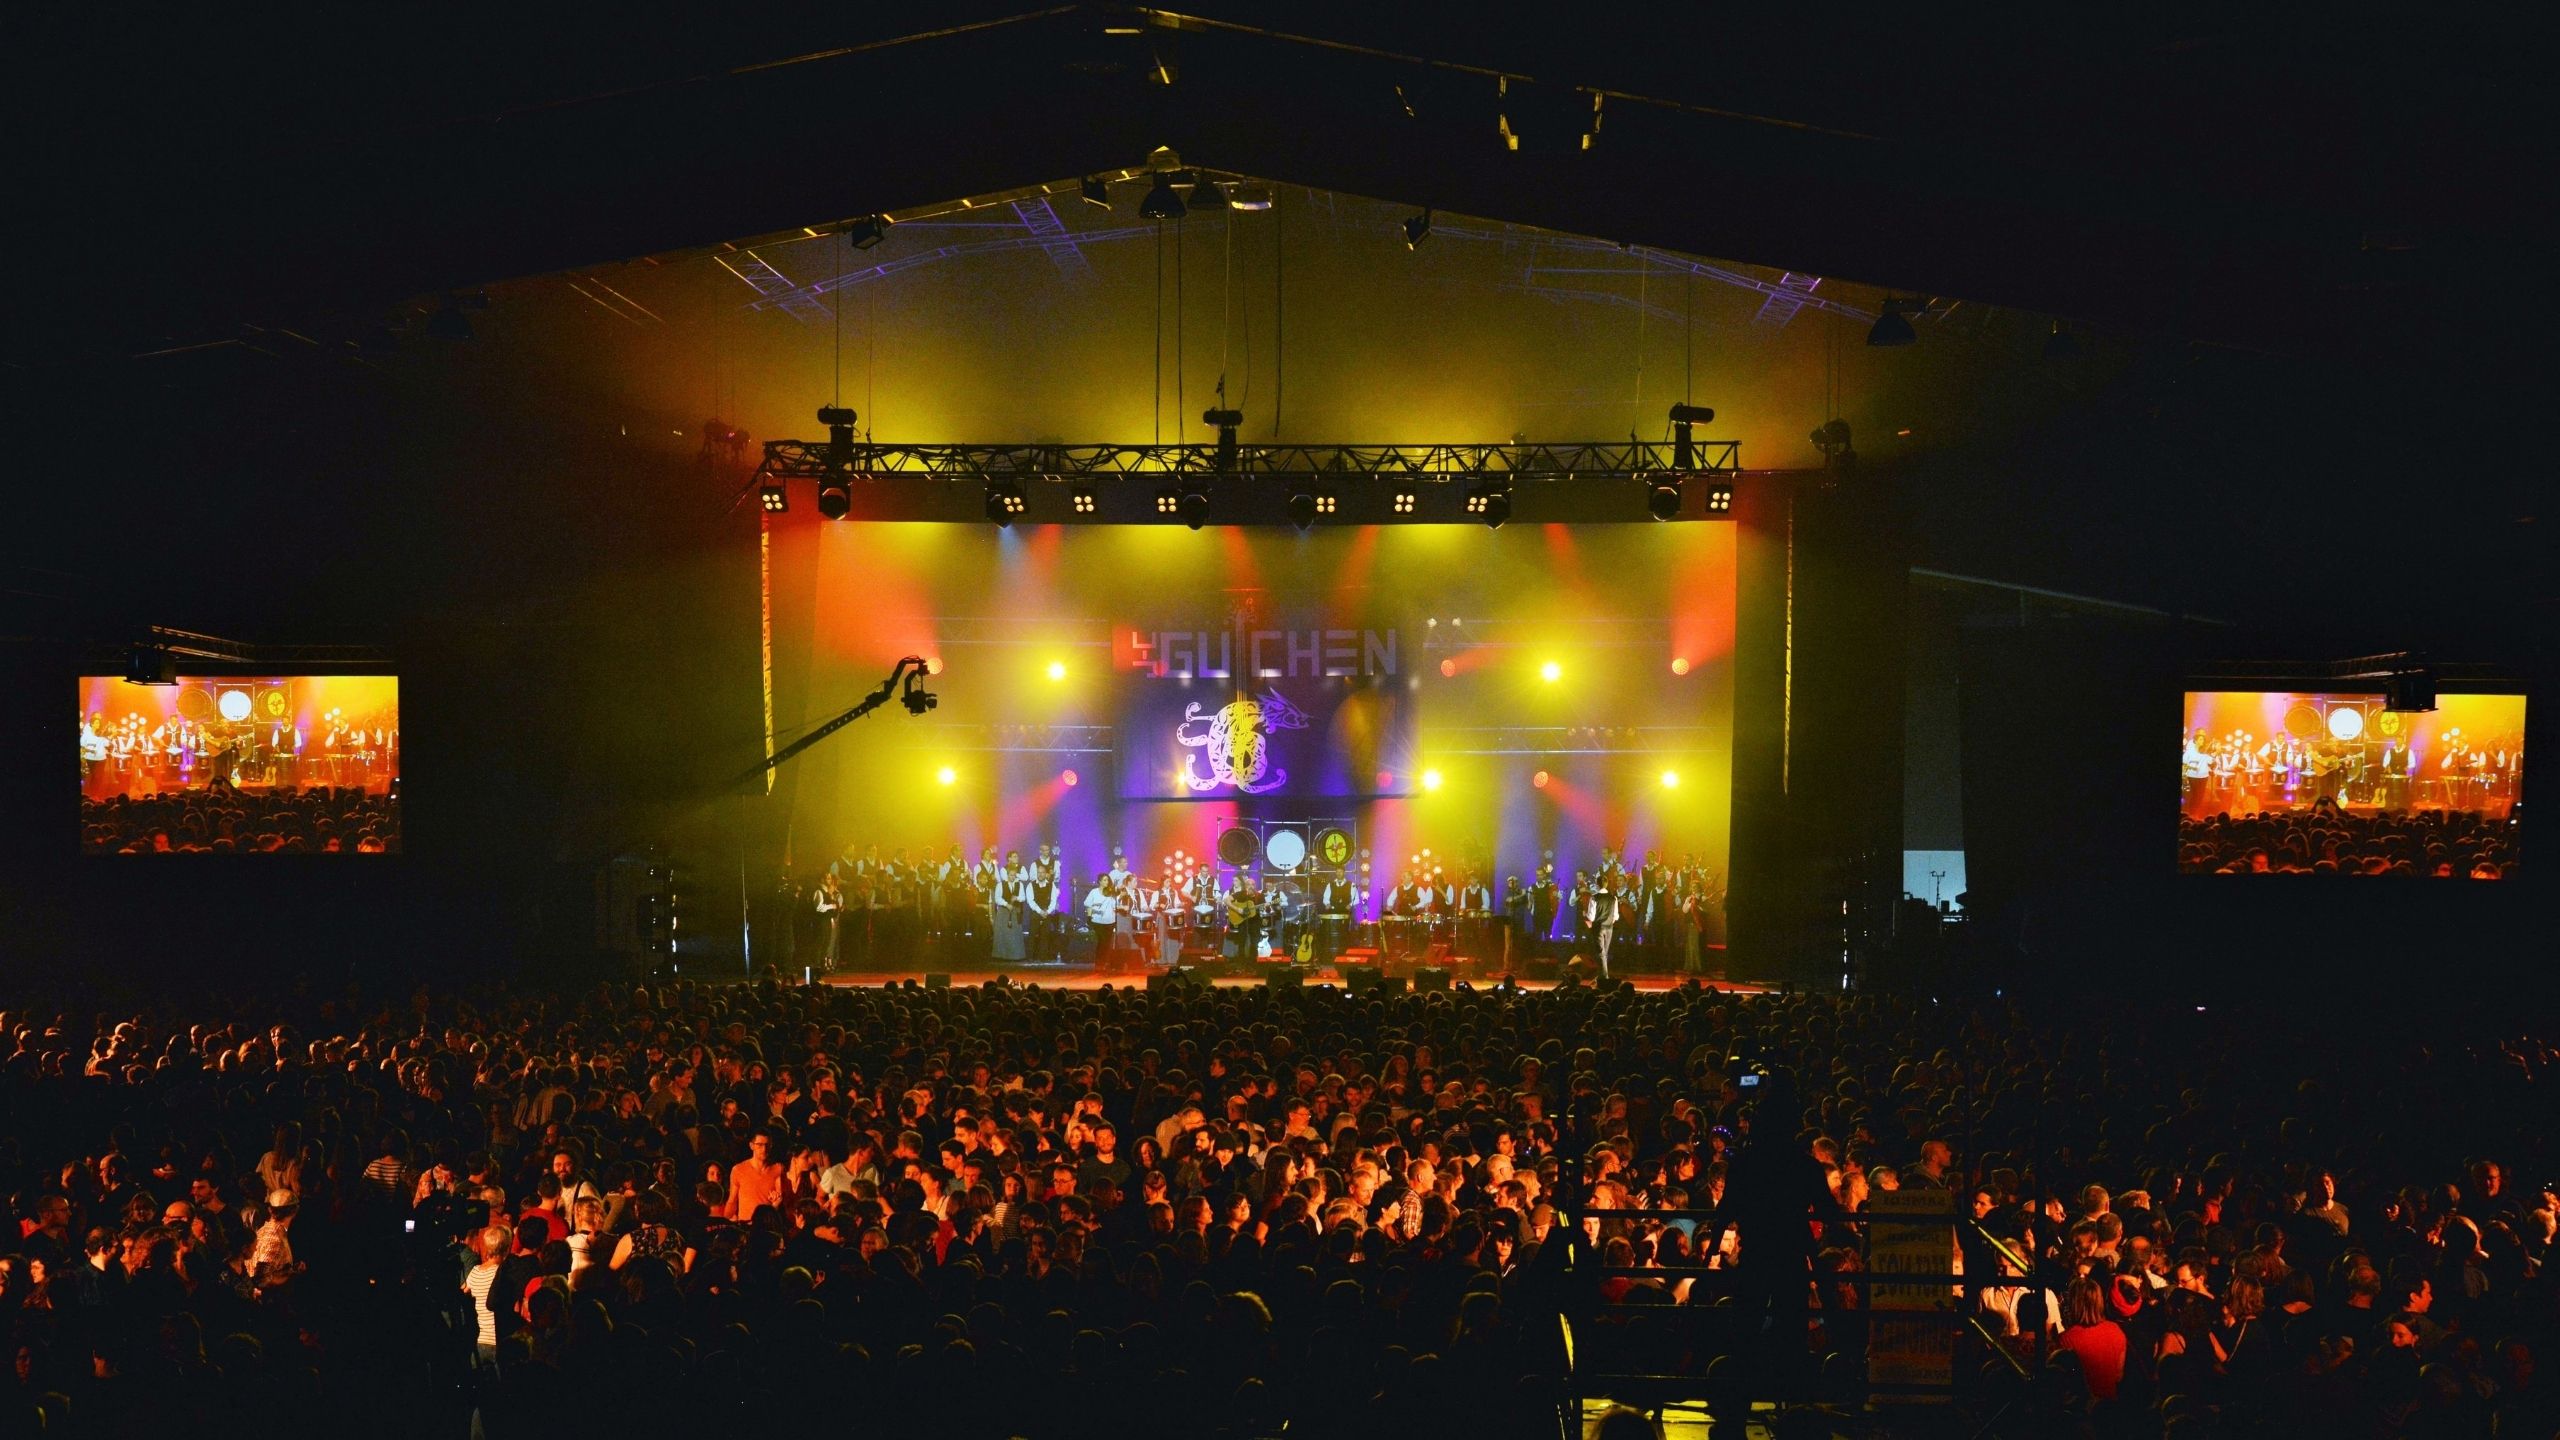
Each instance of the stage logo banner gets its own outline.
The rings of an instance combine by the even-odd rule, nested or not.
[[[1401,672],[1399,635],[1393,628],[1187,629],[1115,628],[1113,650],[1119,692],[1115,720],[1120,795],[1129,799],[1232,799],[1244,796],[1359,798],[1408,794],[1413,789],[1416,718],[1413,691]]]

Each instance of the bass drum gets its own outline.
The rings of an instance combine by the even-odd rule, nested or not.
[[[1268,866],[1282,872],[1294,872],[1306,860],[1307,848],[1305,837],[1296,830],[1282,829],[1271,833],[1264,842],[1264,857]]]
[[[1258,857],[1261,848],[1257,838],[1251,830],[1239,826],[1222,831],[1216,842],[1216,852],[1220,861],[1227,866],[1240,869],[1252,865]]]

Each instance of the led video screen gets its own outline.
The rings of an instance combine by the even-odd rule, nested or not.
[[[80,678],[79,745],[81,847],[89,854],[247,853],[390,854],[401,851],[399,681],[391,676],[305,675],[297,676],[183,676],[168,685],[137,684],[112,675]]]
[[[960,864],[1051,846],[1069,876],[1096,876],[1119,858],[1148,877],[1212,857],[1224,882],[1250,872],[1275,891],[1341,876],[1370,904],[1408,878],[1414,886],[1571,889],[1583,874],[1684,875],[1719,934],[1730,825],[1736,531],[1729,525],[1331,527],[1191,532],[1181,527],[994,527],[843,522],[822,531],[808,710],[777,717],[782,740],[842,709],[902,654],[933,657],[941,706],[931,717],[859,726],[797,760],[794,849],[805,856]]]
[[[2521,861],[2522,786],[2525,698],[2519,695],[2441,695],[2433,711],[2390,710],[2381,694],[2249,691],[2186,693],[2180,771],[2179,868],[2188,874],[2338,874],[2495,880],[2513,877]]]

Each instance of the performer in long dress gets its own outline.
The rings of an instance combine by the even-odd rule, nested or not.
[[[978,860],[969,867],[965,877],[965,918],[962,923],[972,939],[968,949],[975,958],[992,960],[993,910],[997,883],[1003,868],[994,845],[986,845]]]
[[[832,872],[823,877],[815,895],[815,909],[825,927],[825,940],[821,964],[822,973],[833,974],[839,965],[841,920],[844,904],[844,894],[841,883]]]
[[[1530,952],[1532,905],[1530,891],[1518,874],[1506,878],[1502,900],[1504,921],[1500,957],[1504,971],[1511,971]]]
[[[992,957],[997,963],[1022,963],[1027,957],[1027,925],[1030,897],[1030,876],[1023,866],[1019,852],[1009,852],[993,883],[991,906]]]

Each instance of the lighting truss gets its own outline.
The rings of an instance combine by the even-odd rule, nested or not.
[[[856,478],[924,477],[958,481],[1106,476],[1218,475],[1312,483],[1366,479],[1415,481],[1422,484],[1472,482],[1495,476],[1531,482],[1638,479],[1664,473],[1738,473],[1739,441],[1693,441],[1692,464],[1681,470],[1671,442],[1601,441],[1534,444],[1306,444],[1237,446],[1231,464],[1223,467],[1215,444],[968,444],[910,445],[855,443],[844,452],[842,469]],[[760,476],[815,479],[829,474],[829,441],[767,441]]]

